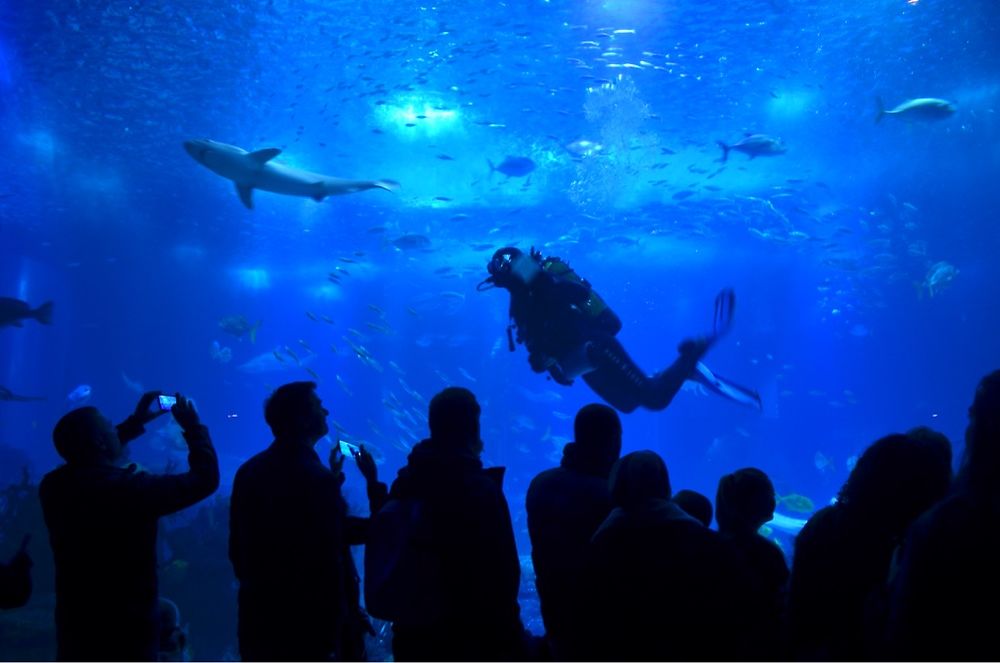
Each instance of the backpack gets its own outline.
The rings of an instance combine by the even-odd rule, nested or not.
[[[431,546],[431,533],[424,501],[412,498],[392,498],[377,512],[371,516],[364,556],[364,595],[367,612],[378,619],[410,625],[429,624],[437,622],[442,614],[440,602],[440,561]]]

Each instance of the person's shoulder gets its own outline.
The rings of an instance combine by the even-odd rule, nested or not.
[[[978,528],[991,528],[992,523],[987,521],[996,520],[996,515],[992,513],[990,509],[981,505],[971,496],[962,492],[956,492],[944,498],[932,506],[917,518],[911,527],[911,531],[918,535],[951,534],[955,530],[961,530],[969,527]]]
[[[533,477],[529,485],[529,491],[543,489],[548,487],[557,482],[565,481],[566,470],[561,467],[553,467],[540,472]]]
[[[841,509],[836,505],[828,505],[814,512],[807,520],[799,534],[800,538],[804,534],[807,538],[811,535],[815,535],[826,531],[830,528],[838,525],[841,519]]]
[[[39,493],[42,498],[56,488],[60,484],[65,481],[67,469],[67,465],[62,465],[45,474],[42,478],[39,484]]]
[[[260,451],[244,461],[238,468],[235,476],[237,479],[250,477],[261,471],[273,463],[273,455],[270,446]]]

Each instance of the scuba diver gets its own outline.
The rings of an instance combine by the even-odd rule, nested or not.
[[[587,281],[579,276],[560,258],[544,257],[532,247],[528,255],[513,246],[496,250],[488,266],[489,277],[476,287],[480,292],[495,287],[507,289],[511,295],[507,333],[510,352],[515,350],[515,342],[524,344],[529,352],[529,364],[535,373],[547,372],[560,385],[571,385],[576,377],[580,377],[605,401],[626,414],[640,406],[653,410],[665,409],[686,381],[692,381],[730,400],[759,410],[763,407],[758,393],[719,377],[699,360],[731,326],[735,297],[731,288],[721,291],[715,302],[715,317],[712,335],[685,339],[678,348],[679,356],[668,368],[650,377],[642,371],[615,337],[622,327],[621,321]]]

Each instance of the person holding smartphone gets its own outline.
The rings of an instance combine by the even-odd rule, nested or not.
[[[214,493],[219,483],[218,460],[207,430],[191,402],[179,394],[172,398],[155,391],[143,394],[131,416],[116,426],[95,407],[80,407],[63,416],[52,431],[55,448],[66,463],[45,475],[38,490],[54,556],[56,575],[56,631],[58,660],[156,660],[158,643],[158,587],[156,547],[158,519],[192,505]],[[143,434],[147,423],[169,411],[183,430],[189,451],[187,473],[155,476],[123,461],[123,446]]]
[[[289,661],[366,660],[363,635],[374,632],[360,604],[360,583],[349,546],[366,544],[368,519],[349,515],[342,493],[344,456],[339,443],[332,446],[325,466],[314,446],[329,433],[328,412],[316,390],[316,382],[300,381],[283,384],[272,392],[264,404],[264,417],[275,438],[268,447],[247,460],[236,472],[231,496],[229,557],[239,583],[238,606],[239,655],[243,661]],[[352,448],[345,443],[346,450],[354,457],[367,484],[370,511],[377,512],[389,492],[385,484],[378,481],[376,463],[363,446]]]

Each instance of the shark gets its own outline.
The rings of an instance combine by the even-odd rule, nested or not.
[[[213,172],[233,182],[240,200],[247,209],[253,209],[253,191],[257,189],[281,194],[311,198],[320,202],[327,196],[348,194],[376,188],[395,192],[401,187],[395,180],[354,180],[338,178],[297,169],[272,161],[283,152],[277,147],[264,148],[251,152],[236,146],[206,139],[186,140],[183,145],[188,154],[197,162]]]

